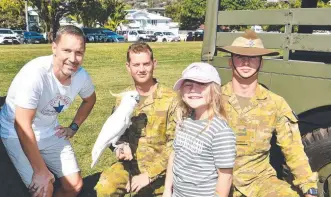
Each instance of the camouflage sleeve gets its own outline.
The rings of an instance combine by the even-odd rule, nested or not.
[[[307,192],[309,188],[317,188],[317,177],[316,173],[312,173],[311,169],[308,162],[308,159],[305,153],[301,138],[300,132],[298,126],[298,121],[296,117],[291,109],[286,102],[287,101],[283,101],[279,107],[278,112],[279,112],[277,121],[276,125],[277,143],[281,148],[286,160],[287,165],[290,167],[291,171],[295,178],[293,184],[297,186],[301,189],[303,193]]]
[[[166,136],[167,140],[165,149],[163,149],[161,153],[162,157],[154,157],[153,166],[150,167],[146,169],[150,178],[153,180],[159,176],[157,175],[165,174],[169,157],[172,150],[172,144],[174,139],[175,133],[176,124],[175,119],[175,113],[177,105],[177,101],[174,99],[171,104],[168,111],[167,118],[167,125]]]

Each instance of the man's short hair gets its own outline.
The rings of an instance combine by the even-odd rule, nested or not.
[[[62,35],[72,35],[76,36],[81,37],[84,43],[84,48],[86,43],[85,40],[85,36],[82,30],[79,28],[73,25],[64,25],[66,26],[61,26],[58,30],[56,34],[56,38],[55,38],[54,42],[57,43],[60,41]]]
[[[128,50],[127,51],[127,62],[130,62],[130,53],[134,53],[136,54],[146,52],[146,53],[150,53],[151,60],[154,60],[153,53],[152,49],[151,48],[147,43],[142,42],[139,42],[135,43],[129,46]]]

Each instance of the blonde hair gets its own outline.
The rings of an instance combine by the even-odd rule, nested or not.
[[[209,100],[208,109],[208,118],[209,122],[216,116],[219,118],[226,120],[226,113],[222,103],[222,98],[221,87],[218,83],[213,82],[208,85],[209,86],[210,86],[209,90],[209,94],[207,99]],[[179,123],[180,123],[185,119],[183,118],[188,118],[191,114],[193,110],[192,108],[191,108],[183,101],[181,93],[181,88],[178,94],[178,101],[179,101],[176,112],[176,116]]]

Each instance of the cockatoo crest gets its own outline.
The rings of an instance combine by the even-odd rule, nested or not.
[[[140,97],[138,92],[136,91],[128,91],[117,94],[113,93],[112,92],[110,89],[110,94],[115,97],[120,98],[121,98],[121,104],[123,101],[123,103],[131,105],[129,106],[131,107],[135,107],[138,102],[139,104]]]

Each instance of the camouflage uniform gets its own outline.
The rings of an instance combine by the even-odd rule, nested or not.
[[[131,170],[131,175],[134,176],[144,172],[148,172],[150,178],[153,180],[151,184],[143,188],[137,195],[146,197],[162,195],[165,178],[165,173],[169,156],[172,149],[172,144],[174,137],[175,127],[174,114],[176,103],[174,101],[176,98],[176,94],[171,90],[157,83],[157,87],[153,94],[147,97],[143,103],[139,103],[132,117],[132,124],[125,134],[121,137],[120,141],[129,143],[133,154],[134,158],[131,162],[127,161],[119,161],[103,172],[98,183],[95,188],[99,197],[120,196],[124,196],[125,192],[125,187],[129,179],[129,173]],[[131,90],[135,87],[131,87],[126,90]]]
[[[295,178],[293,184],[299,188],[305,193],[309,188],[317,188],[316,181],[316,173],[312,173],[310,166],[301,141],[300,133],[298,128],[297,119],[284,99],[259,85],[257,87],[255,96],[251,98],[249,106],[241,109],[236,96],[233,91],[231,82],[222,87],[222,96],[230,127],[235,131],[237,142],[237,154],[236,161],[234,166],[232,196],[237,197],[247,196],[250,197],[269,197],[282,196],[291,197],[300,196],[292,189],[290,185],[284,181],[277,179],[275,171],[269,163],[270,141],[274,130],[277,137],[277,143],[280,147],[286,159],[286,162]]]

